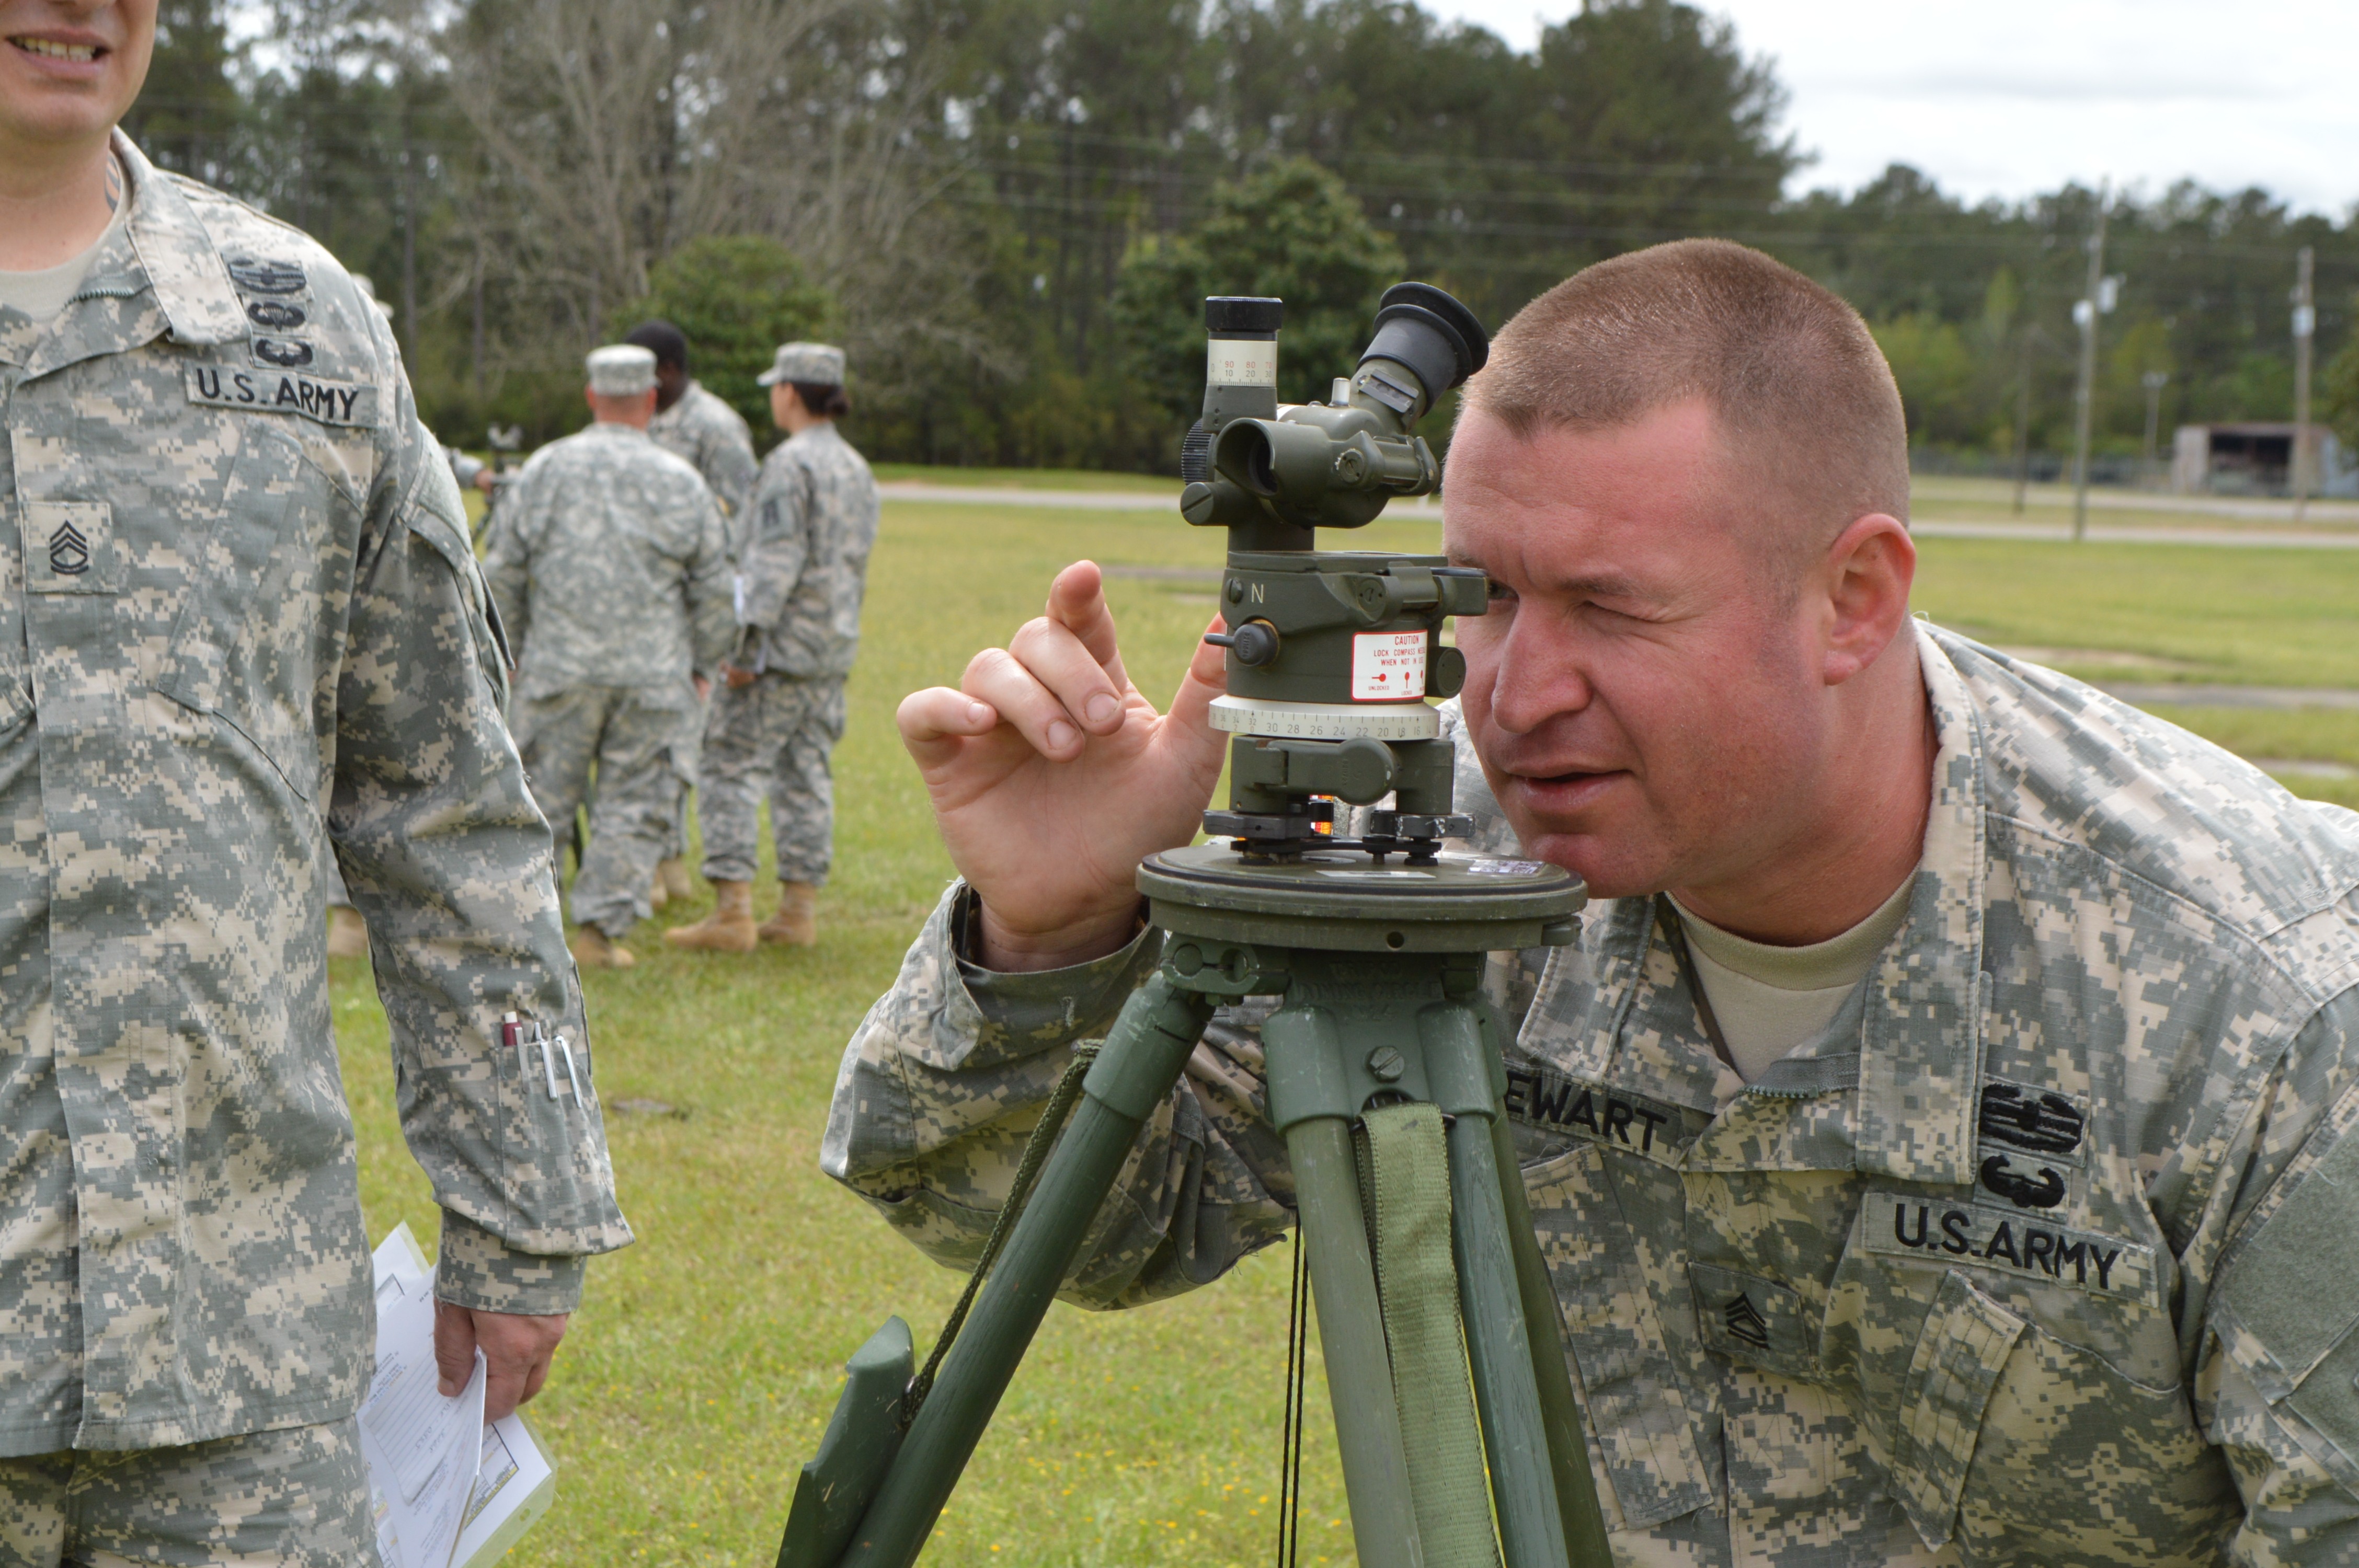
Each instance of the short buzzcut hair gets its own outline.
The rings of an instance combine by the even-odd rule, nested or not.
[[[1857,516],[1881,512],[1907,523],[1909,494],[1908,443],[1901,400],[1888,365],[1859,313],[1831,291],[1764,254],[1724,240],[1684,240],[1628,253],[1592,265],[1531,301],[1497,333],[1486,366],[1467,384],[1464,405],[1498,419],[1520,438],[1549,427],[1599,429],[1628,425],[1666,406],[1700,396],[1711,407],[1744,478],[1774,485],[1802,524],[1830,540]]]
[[[647,349],[654,353],[659,365],[672,365],[685,372],[688,364],[688,343],[681,330],[669,321],[658,319],[641,322],[624,336],[623,341]]]

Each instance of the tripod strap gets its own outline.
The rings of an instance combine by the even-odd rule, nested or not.
[[[1430,1103],[1406,1103],[1375,1108],[1363,1117],[1362,1170],[1375,1248],[1377,1282],[1418,1528],[1427,1568],[1494,1568],[1498,1563],[1487,1480],[1459,1311],[1459,1290],[1453,1255],[1448,1157],[1440,1112]]]

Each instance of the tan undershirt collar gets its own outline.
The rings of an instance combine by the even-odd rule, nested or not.
[[[1822,1034],[1852,991],[1873,971],[1879,955],[1905,923],[1916,876],[1912,872],[1877,909],[1854,927],[1824,942],[1796,947],[1759,944],[1704,922],[1673,900],[1707,997],[1740,1075],[1750,1083],[1774,1062]]]
[[[56,318],[85,280],[101,250],[125,223],[130,206],[126,182],[118,180],[115,189],[121,192],[109,222],[99,237],[81,254],[55,266],[28,272],[0,270],[0,307],[15,308],[37,323],[45,324]]]

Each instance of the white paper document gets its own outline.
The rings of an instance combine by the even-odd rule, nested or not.
[[[377,1326],[375,1370],[359,1413],[361,1441],[369,1476],[374,1516],[385,1568],[483,1568],[497,1560],[554,1499],[554,1469],[519,1414],[488,1424],[484,1419],[487,1367],[479,1349],[469,1382],[455,1398],[440,1394],[433,1342],[432,1271],[405,1224],[389,1235],[375,1253]]]

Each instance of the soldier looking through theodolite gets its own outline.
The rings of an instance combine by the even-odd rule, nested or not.
[[[1858,315],[1814,283],[1739,245],[1684,241],[1600,263],[1525,308],[1467,387],[1442,485],[1449,558],[1490,580],[1490,612],[1459,622],[1465,687],[1446,716],[1468,849],[1551,862],[1584,878],[1593,897],[1576,946],[1495,955],[1484,989],[1512,1032],[1506,1100],[1616,1556],[1649,1563],[2348,1563],[2359,1550],[2359,1336],[2339,1302],[2359,1265],[2358,826],[2207,744],[2070,679],[1910,620],[1908,437],[1890,373]],[[1223,761],[1212,714],[1230,665],[1202,647],[1167,713],[1147,703],[1124,664],[1094,567],[1060,573],[1044,614],[898,716],[961,876],[845,1054],[821,1163],[946,1263],[974,1256],[1027,1122],[1159,961],[1132,868],[1192,836]],[[1208,1281],[1293,1225],[1295,1183],[1267,1121],[1256,1008],[1214,1015],[1063,1292],[1098,1306],[1142,1303]]]

